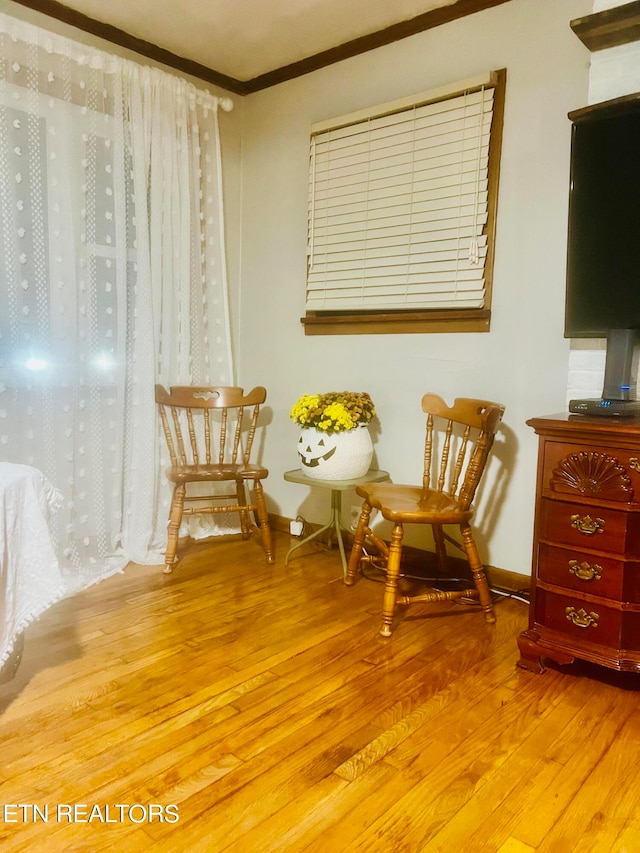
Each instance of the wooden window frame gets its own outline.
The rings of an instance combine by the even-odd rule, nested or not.
[[[488,168],[487,221],[482,233],[487,236],[487,252],[484,268],[485,290],[484,306],[480,308],[468,308],[378,311],[374,310],[350,311],[308,311],[301,319],[306,335],[367,334],[401,333],[486,332],[490,330],[497,210],[506,82],[506,68],[491,73],[494,90],[493,115],[490,134]]]

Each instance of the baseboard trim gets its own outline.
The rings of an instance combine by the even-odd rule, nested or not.
[[[528,592],[530,583],[530,576],[517,573],[487,564],[485,570],[490,587],[509,593],[517,593]],[[404,546],[403,551],[403,558],[410,567],[417,572],[428,571],[435,560],[435,554],[431,552],[411,546]],[[294,519],[274,514],[269,514],[271,529],[289,535],[290,523]],[[457,557],[449,557],[450,577],[464,576],[469,574],[468,566],[465,560]],[[320,524],[312,524],[305,521],[305,533],[321,528]],[[350,547],[352,540],[352,533],[344,533],[345,546]]]

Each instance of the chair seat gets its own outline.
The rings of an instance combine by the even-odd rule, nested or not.
[[[369,505],[379,510],[385,519],[398,523],[458,524],[469,520],[473,515],[473,507],[463,508],[455,497],[443,492],[418,486],[384,483],[356,487],[357,494],[367,500]]]
[[[224,465],[193,465],[173,466],[166,469],[166,475],[169,480],[174,483],[203,482],[219,482],[235,480],[239,478],[253,480],[266,478],[268,474],[268,469],[258,466],[235,464],[226,464]]]

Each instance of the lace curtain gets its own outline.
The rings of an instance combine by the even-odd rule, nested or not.
[[[165,453],[154,400],[154,384],[233,384],[225,276],[218,113],[221,101],[178,77],[100,52],[0,14],[0,365],[0,460],[34,465],[63,493],[64,503],[52,521],[56,548],[70,593],[122,569],[128,561],[162,563],[170,493],[164,477]]]

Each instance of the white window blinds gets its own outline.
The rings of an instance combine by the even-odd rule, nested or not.
[[[481,308],[485,305],[485,260],[487,256],[488,176],[490,139],[495,81],[491,73],[452,86],[314,126],[311,138],[308,234],[308,268],[306,308],[308,312],[369,311]]]

